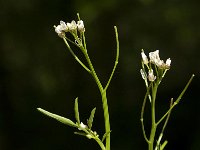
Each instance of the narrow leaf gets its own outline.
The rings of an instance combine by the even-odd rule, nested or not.
[[[82,132],[74,132],[74,134],[84,136],[88,135],[87,134]]]
[[[79,110],[78,105],[78,96],[75,100],[74,109],[75,113],[75,117],[78,124],[80,124]]]
[[[91,112],[90,116],[87,122],[89,129],[93,128],[92,127],[94,117],[96,109],[96,106]]]
[[[66,118],[58,115],[56,114],[54,114],[45,110],[41,108],[37,108],[37,110],[46,115],[57,120],[58,121],[64,124],[74,127],[78,127],[74,122],[69,119]]]
[[[110,131],[108,132],[107,132],[103,135],[102,142],[106,139],[106,137],[112,132]]]

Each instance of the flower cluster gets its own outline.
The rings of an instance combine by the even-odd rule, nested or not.
[[[144,64],[147,65],[148,65],[149,62],[155,64],[158,68],[163,69],[170,69],[171,61],[171,60],[169,57],[166,61],[166,63],[164,63],[164,61],[160,59],[159,54],[159,50],[155,50],[157,51],[151,52],[150,51],[149,56],[150,60],[149,61],[145,53],[144,52],[143,50],[141,53],[142,59]]]
[[[85,32],[84,22],[81,20],[77,21],[77,24],[74,20],[72,21],[70,22],[72,23],[65,23],[64,21],[60,21],[60,24],[56,26],[54,26],[55,30],[55,31],[58,35],[59,37],[64,38],[65,36],[65,32],[77,33],[77,30],[81,33]]]
[[[159,52],[159,50],[153,51],[155,52],[150,52],[149,55],[149,60],[148,58],[144,52],[143,49],[141,53],[142,59],[143,69],[140,70],[142,77],[145,81],[147,79],[152,82],[155,80],[156,80],[156,76],[154,74],[152,67],[152,65],[155,65],[157,76],[159,76],[163,77],[163,76],[166,72],[166,71],[170,69],[171,61],[171,60],[172,59],[168,58],[165,63],[164,61],[160,59]],[[145,65],[148,69],[148,76],[147,73],[145,71]]]

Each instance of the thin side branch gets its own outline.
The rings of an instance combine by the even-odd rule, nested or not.
[[[149,96],[149,92],[150,86],[149,88],[148,86],[147,91],[144,98],[142,107],[141,112],[141,119],[140,119],[142,127],[143,134],[144,138],[148,144],[150,142],[146,135],[145,130],[144,124],[143,119],[144,121],[143,117],[144,115],[144,111],[146,104],[147,96]]]
[[[107,89],[110,83],[116,69],[118,63],[119,55],[119,44],[118,33],[117,28],[118,27],[114,26],[116,39],[116,47],[117,45],[116,50],[117,51],[116,54],[115,63],[111,74],[108,81],[104,90],[108,90]]]
[[[169,109],[163,116],[156,124],[157,126],[161,121],[162,123],[162,121],[171,111],[179,102],[181,99],[183,95],[189,86],[193,79],[195,75],[193,74],[186,85],[183,90],[179,96],[173,104]]]
[[[86,64],[85,66],[84,63],[78,58],[69,45],[66,39],[64,37],[63,39],[70,52],[75,59],[87,72],[91,73],[91,71],[87,66],[86,68]]]

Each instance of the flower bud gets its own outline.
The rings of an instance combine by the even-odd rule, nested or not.
[[[58,35],[59,37],[63,38],[65,36],[65,32],[69,31],[68,30],[68,28],[65,22],[64,21],[60,21],[60,25],[56,26],[54,26],[55,30],[55,31]]]
[[[59,26],[54,26],[55,30],[55,31],[58,35],[58,36],[62,38],[66,35],[65,34],[62,29],[63,29],[61,25],[57,25]]]
[[[141,54],[143,63],[146,65],[148,64],[148,59],[146,55],[143,50],[142,50]]]
[[[77,25],[75,21],[74,20],[70,23],[67,23],[67,26],[70,32],[71,30],[72,32],[76,31],[77,27]]]
[[[82,130],[87,128],[87,125],[86,125],[81,122],[79,125],[79,128],[77,129]]]
[[[89,139],[93,138],[92,137],[92,135],[88,134],[85,136]]]
[[[65,22],[64,21],[60,21],[60,25],[62,30],[63,31],[67,32],[68,30],[68,28]]]
[[[165,65],[166,63],[166,67],[170,68],[171,63],[171,59],[169,58],[167,59]]]
[[[77,22],[77,27],[79,32],[85,32],[84,24],[85,23],[81,20]]]
[[[148,73],[148,77],[149,81],[153,82],[156,78],[156,76],[154,76],[153,71],[153,69],[150,69]]]

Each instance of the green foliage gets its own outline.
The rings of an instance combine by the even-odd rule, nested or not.
[[[76,120],[79,125],[80,123],[79,113],[78,102],[78,97],[77,99],[76,97],[74,106],[75,116]]]
[[[60,122],[69,126],[76,127],[77,129],[78,125],[74,123],[74,122],[67,118],[60,116],[56,114],[54,114],[45,110],[41,108],[37,108],[38,110],[39,111],[44,114],[48,116],[49,117],[53,118]]]
[[[89,119],[88,118],[87,123],[90,130],[92,127],[94,117],[96,109],[95,107],[91,112]]]

